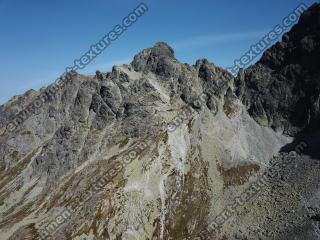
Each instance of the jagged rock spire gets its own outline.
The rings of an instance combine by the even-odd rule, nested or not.
[[[167,44],[163,42],[159,42],[154,45],[154,47],[145,49],[136,55],[133,60],[131,64],[136,71],[150,71],[160,75],[166,76],[168,77],[173,75],[174,67],[173,67],[175,59],[174,52],[172,48]]]

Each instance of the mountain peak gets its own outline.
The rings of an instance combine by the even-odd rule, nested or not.
[[[167,43],[163,42],[157,42],[152,48],[148,48],[143,50],[135,56],[131,64],[136,71],[150,71],[156,73],[160,75],[169,76],[171,76],[171,72],[170,70],[172,66],[176,60],[174,55],[174,51]]]
[[[174,58],[174,52],[173,48],[169,46],[166,42],[157,42],[154,46],[153,48],[152,48],[155,53],[158,53],[162,55],[163,54],[168,56]]]

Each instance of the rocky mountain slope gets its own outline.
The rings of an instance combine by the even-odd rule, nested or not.
[[[302,15],[297,25],[283,36],[283,40],[267,50],[258,62],[246,70],[241,70],[236,78],[226,71],[204,59],[198,60],[194,65],[182,64],[175,58],[173,49],[165,43],[160,42],[136,55],[130,64],[114,67],[111,73],[97,72],[95,77],[76,74],[52,95],[47,93],[52,86],[35,91],[31,90],[23,95],[15,97],[0,107],[0,230],[0,239],[89,239],[251,239],[319,239],[320,204],[319,179],[319,158],[308,149],[317,149],[317,133],[319,117],[319,44],[320,4],[315,4]],[[28,116],[20,120],[14,131],[9,131],[8,126],[42,95],[46,96],[45,101]],[[207,230],[218,215],[225,212],[229,205],[235,205],[234,211],[216,230]],[[254,184],[261,182],[259,190],[244,201],[236,200]],[[287,152],[294,148],[297,154]]]
[[[257,120],[260,124],[271,127],[276,130],[283,131],[289,135],[294,135],[302,129],[319,120],[319,115],[320,71],[319,67],[320,57],[320,12],[318,5],[314,5],[306,12],[301,17],[299,23],[292,28],[290,32],[284,34],[281,41],[277,43],[265,52],[262,57],[257,63],[240,73],[235,84],[238,85],[237,94],[249,109],[250,115]]]

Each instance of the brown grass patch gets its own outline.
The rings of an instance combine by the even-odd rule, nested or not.
[[[250,176],[254,175],[256,173],[260,170],[260,166],[256,164],[250,164],[241,166],[233,167],[229,169],[227,169],[223,168],[219,163],[218,165],[218,169],[221,174],[223,178],[224,184],[225,187],[242,185],[248,181]]]

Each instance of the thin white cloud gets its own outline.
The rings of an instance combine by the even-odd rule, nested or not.
[[[185,40],[174,42],[171,44],[174,49],[183,49],[192,47],[201,46],[218,43],[221,42],[230,41],[234,41],[246,39],[250,39],[264,36],[267,32],[266,30],[260,30],[258,31],[243,32],[235,33],[231,33],[221,34],[202,36],[192,37]]]

